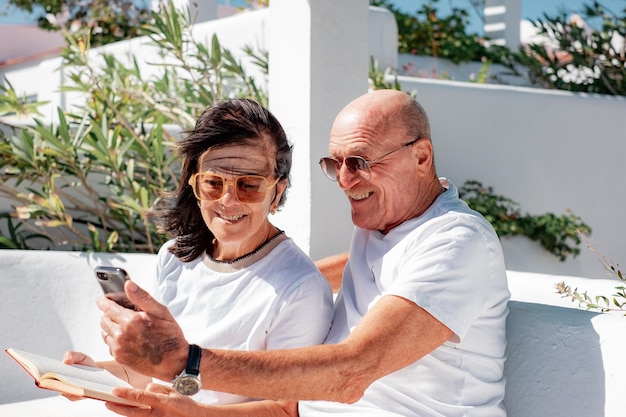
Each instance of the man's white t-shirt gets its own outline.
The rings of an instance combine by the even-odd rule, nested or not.
[[[470,209],[458,196],[458,190],[450,183],[448,188],[423,215],[403,223],[386,234],[358,228],[354,231],[348,263],[344,272],[342,288],[337,298],[332,328],[325,343],[337,343],[345,338],[379,299],[387,295],[399,296],[414,302],[432,315],[454,332],[454,337],[418,361],[372,383],[360,400],[354,404],[320,401],[302,401],[299,407],[301,417],[337,414],[342,416],[497,417],[507,416],[502,404],[505,385],[503,374],[506,341],[505,328],[509,297],[504,262],[499,239],[490,224],[479,214]]]
[[[333,300],[330,285],[307,255],[302,252],[292,240],[287,238],[278,243],[271,251],[260,259],[251,258],[237,267],[211,260],[205,257],[184,264],[167,250],[174,242],[167,242],[160,250],[158,256],[157,279],[154,297],[168,308],[182,329],[187,340],[202,347],[251,351],[256,350],[284,349],[321,344],[327,335],[332,320]],[[237,395],[207,390],[202,390],[192,397],[198,401],[211,404],[225,404],[245,402],[253,399]]]

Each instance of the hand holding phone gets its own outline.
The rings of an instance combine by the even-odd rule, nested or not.
[[[129,301],[124,291],[124,283],[130,279],[129,275],[123,268],[107,266],[97,266],[95,269],[95,274],[98,281],[105,294],[106,297],[114,301],[120,305],[126,308],[137,310],[136,306]]]

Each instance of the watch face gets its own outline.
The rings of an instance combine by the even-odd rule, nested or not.
[[[184,395],[193,395],[197,393],[201,388],[201,384],[200,380],[197,376],[191,375],[181,375],[175,380],[174,384],[174,388],[180,393]]]

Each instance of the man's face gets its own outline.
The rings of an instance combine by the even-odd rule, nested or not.
[[[420,179],[416,145],[403,146],[417,139],[409,136],[403,128],[380,128],[369,125],[366,117],[348,114],[337,119],[332,129],[329,148],[330,156],[340,161],[350,156],[359,156],[369,161],[376,160],[370,167],[371,176],[362,170],[351,171],[344,162],[339,169],[338,184],[345,192],[351,206],[353,224],[359,227],[372,230],[379,230],[385,233],[408,219],[413,218],[420,205],[419,184]],[[396,151],[382,158],[386,153],[398,149]]]

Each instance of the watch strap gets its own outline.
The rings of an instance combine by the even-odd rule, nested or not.
[[[198,345],[194,344],[189,344],[189,350],[187,364],[185,370],[186,373],[196,376],[200,375],[200,363],[202,350]]]

